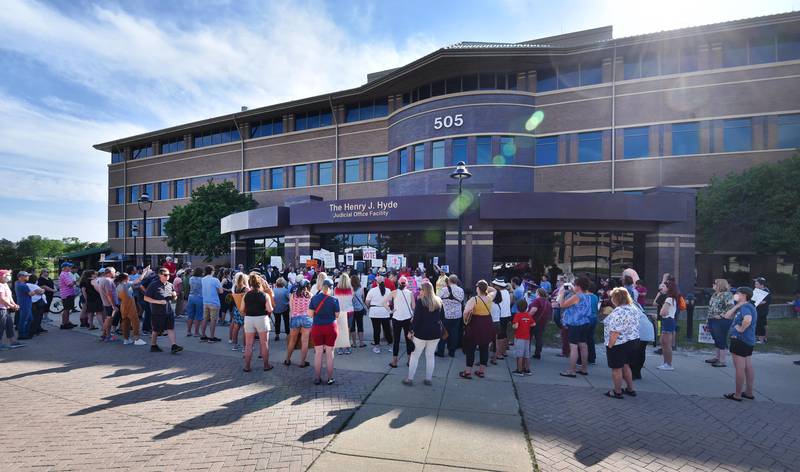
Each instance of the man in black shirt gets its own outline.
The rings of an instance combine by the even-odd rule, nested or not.
[[[173,286],[169,281],[170,274],[169,270],[165,268],[158,269],[158,278],[149,284],[145,293],[144,300],[150,305],[152,329],[151,338],[151,352],[162,352],[157,343],[157,339],[160,332],[166,331],[169,339],[172,344],[171,349],[172,355],[184,349],[176,344],[176,338],[174,330],[174,319],[170,302],[177,299],[177,294],[174,290]]]

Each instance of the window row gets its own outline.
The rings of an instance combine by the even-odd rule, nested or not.
[[[536,88],[537,92],[543,92],[566,88],[593,85],[602,83],[602,60],[597,60],[575,64],[537,69],[536,74],[537,86]]]
[[[157,218],[155,219],[147,219],[145,222],[145,231],[142,231],[142,220],[133,220],[112,222],[112,234],[118,239],[134,237],[141,237],[145,235],[148,237],[166,237],[165,225],[170,218]]]
[[[193,136],[193,148],[196,148],[239,141],[240,139],[239,130],[235,127],[227,127],[227,128],[205,131],[201,133],[195,133]]]
[[[403,93],[402,98],[402,106],[415,102],[436,96],[478,90],[504,90],[517,88],[517,73],[476,73],[466,75],[453,77],[433,82],[417,87],[410,91]]]
[[[152,201],[172,199],[187,198],[187,187],[185,178],[179,180],[167,181],[137,185],[132,185],[127,187],[127,203],[133,204],[137,203],[141,195],[146,193]],[[117,187],[112,190],[113,195],[112,204],[124,204],[126,201],[126,192],[124,187]]]
[[[385,96],[374,100],[368,100],[346,105],[345,110],[345,122],[352,122],[387,116],[388,114],[388,100]]]
[[[181,151],[185,150],[185,143],[183,137],[180,138],[176,138],[164,141],[161,142],[161,154]]]

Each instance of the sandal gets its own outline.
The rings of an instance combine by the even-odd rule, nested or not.
[[[460,378],[467,379],[467,380],[472,379],[472,374],[465,371],[462,371],[458,374]]]
[[[746,393],[742,393],[741,397],[750,400],[755,400],[755,396],[751,395],[747,395]]]
[[[632,390],[627,388],[623,390],[623,393],[627,395],[632,397],[636,397],[637,396],[637,392],[634,390]]]
[[[287,359],[288,360],[284,360],[283,363],[285,366],[289,366],[291,365],[291,361]]]
[[[714,367],[726,367],[726,363],[716,362],[711,364]]]
[[[604,395],[611,398],[620,399],[624,399],[624,395],[621,393],[617,393],[612,390],[608,390]]]
[[[712,359],[707,359],[706,358],[705,363],[712,364],[720,362],[718,358],[710,358]]]
[[[243,368],[243,372],[249,372],[247,373],[251,372],[251,369],[250,368]]]
[[[589,375],[588,372],[589,371],[577,371],[577,375],[578,374],[585,376]]]
[[[563,377],[576,378],[577,376],[575,373],[561,372],[558,374]]]
[[[300,368],[304,368],[310,366],[310,363],[306,361],[299,365]]]
[[[474,373],[476,374],[475,375],[479,377],[480,378],[484,378],[485,376],[486,375],[482,372],[478,371]]]
[[[266,366],[265,366],[263,370],[266,372],[267,371],[273,370],[274,366],[270,364]]]
[[[731,393],[723,395],[724,398],[735,401],[740,402],[743,400],[741,398],[737,398],[735,397],[735,393]]]

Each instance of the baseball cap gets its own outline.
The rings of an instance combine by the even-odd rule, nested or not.
[[[328,278],[325,278],[323,281],[323,285],[329,287],[333,287],[334,283],[332,279]]]
[[[23,276],[30,276],[31,274],[25,271],[19,271],[17,275],[18,277]]]
[[[59,266],[63,269],[65,267],[72,267],[74,264],[70,262],[64,262]]]
[[[753,294],[753,290],[749,287],[745,286],[741,286],[736,289],[737,294],[738,293],[742,293],[748,296],[748,298],[752,298]]]

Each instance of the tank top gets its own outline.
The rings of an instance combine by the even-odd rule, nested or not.
[[[290,303],[290,307],[291,317],[302,316],[308,316],[308,309],[310,302],[310,298],[303,297],[297,296],[293,296]]]
[[[491,316],[490,308],[493,302],[485,299],[480,296],[475,296],[475,307],[473,308],[472,315],[475,316]]]

